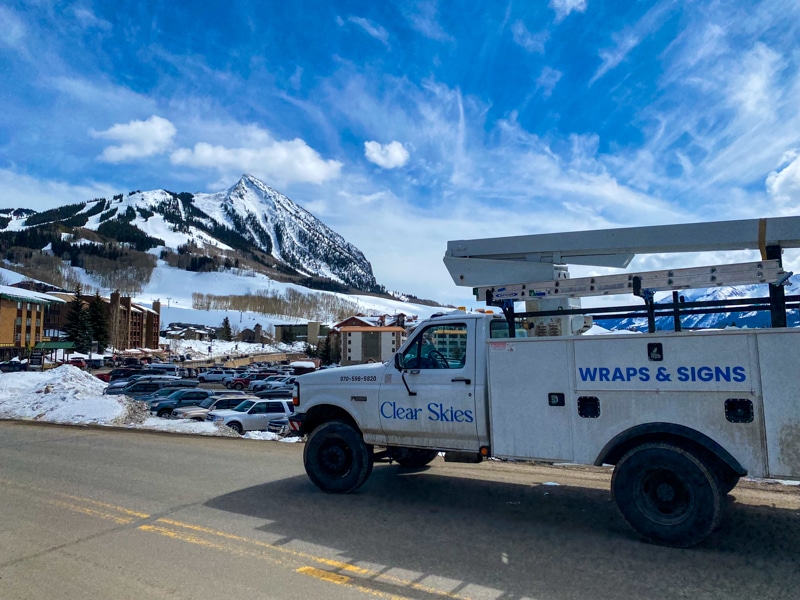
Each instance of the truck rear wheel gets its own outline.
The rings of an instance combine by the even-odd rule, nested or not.
[[[373,465],[373,454],[371,448],[365,444],[360,433],[349,424],[339,421],[332,421],[319,426],[310,434],[304,449],[304,463],[307,474],[315,485],[326,492],[333,493],[351,493],[363,484],[371,473]]]
[[[675,547],[688,547],[701,543],[715,528],[721,519],[723,494],[714,473],[695,455],[680,447],[665,443],[648,443],[631,449],[617,464],[614,470],[611,486],[615,503],[625,519],[637,532],[652,542]]]
[[[435,459],[439,452],[435,450],[422,449],[403,447],[389,447],[388,450],[392,460],[405,467],[422,467],[427,465]]]

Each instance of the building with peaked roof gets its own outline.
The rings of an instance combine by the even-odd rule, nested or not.
[[[45,313],[48,306],[55,305],[61,306],[65,301],[46,294],[16,287],[0,285],[0,360],[9,360],[16,356],[28,356],[35,345],[45,340]]]

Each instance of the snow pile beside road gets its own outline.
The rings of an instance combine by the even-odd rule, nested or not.
[[[84,424],[118,424],[119,419],[131,412],[126,404],[132,401],[123,396],[103,396],[103,390],[107,385],[95,377],[73,366],[65,365],[45,372],[23,372],[7,373],[0,376],[0,418],[32,420],[59,423]]]
[[[237,433],[227,427],[212,423],[167,419],[151,417],[146,403],[134,400],[124,395],[102,395],[107,384],[96,377],[73,366],[65,365],[60,367],[42,372],[19,372],[0,374],[0,419],[14,419],[77,425],[104,425],[182,433],[229,437],[240,437]]]

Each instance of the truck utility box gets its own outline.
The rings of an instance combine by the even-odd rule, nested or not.
[[[410,466],[427,465],[442,451],[449,460],[477,461],[491,457],[614,466],[610,492],[623,517],[641,536],[660,544],[684,547],[702,542],[721,522],[725,496],[744,475],[800,480],[800,330],[787,327],[787,312],[800,309],[800,297],[786,295],[783,286],[792,275],[781,266],[782,248],[800,248],[800,217],[625,229],[449,242],[445,261],[456,284],[472,286],[475,297],[500,311],[439,314],[419,324],[389,362],[326,370],[302,376],[295,385],[291,428],[308,436],[303,458],[308,477],[325,492],[348,493],[358,489],[368,478],[378,459]],[[635,253],[724,250],[760,250],[761,260],[744,263],[570,279],[566,263],[626,267]],[[771,328],[684,330],[683,319],[720,312],[767,314]],[[737,296],[721,301],[685,302],[677,293],[684,288],[762,284],[769,297]],[[596,319],[641,317],[648,331],[585,335]],[[581,297],[630,293],[640,304],[582,308]],[[655,302],[658,291],[672,291],[672,302]]]

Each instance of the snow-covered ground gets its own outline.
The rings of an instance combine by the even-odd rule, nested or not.
[[[230,437],[240,437],[227,427],[212,423],[165,419],[151,416],[145,404],[121,395],[102,395],[106,384],[89,373],[68,365],[41,372],[21,372],[0,374],[0,419],[10,419],[76,425],[98,425],[189,434]],[[300,441],[295,437],[282,439],[270,432],[253,432],[243,435],[245,439],[276,440],[292,442]]]

